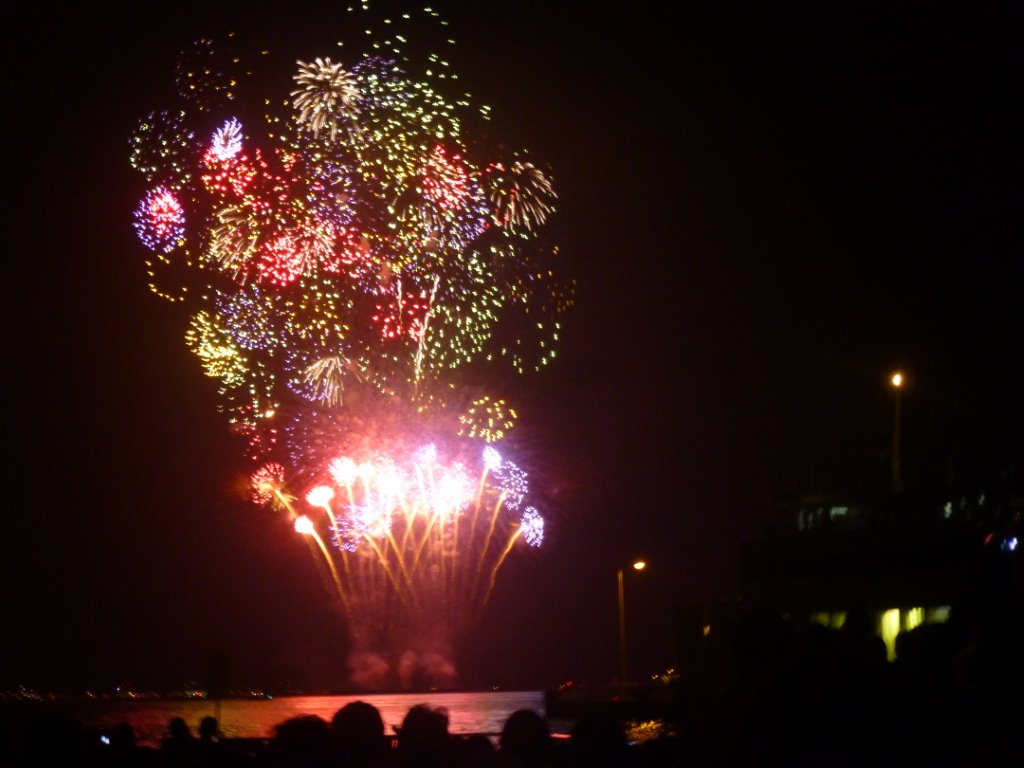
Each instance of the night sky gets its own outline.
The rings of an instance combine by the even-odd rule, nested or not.
[[[649,559],[649,572],[627,584],[631,665],[636,675],[659,671],[672,661],[671,608],[738,594],[738,543],[772,523],[772,504],[811,490],[869,494],[886,488],[893,408],[886,375],[900,366],[910,379],[903,401],[905,478],[911,491],[970,486],[1021,475],[1024,414],[1024,244],[1021,231],[1022,11],[1015,3],[914,4],[724,3],[629,4],[595,15],[593,3],[499,2],[440,4],[458,42],[452,64],[507,138],[551,166],[560,199],[551,227],[579,287],[556,366],[514,384],[519,399],[518,462],[530,468],[548,501],[546,546],[509,560],[482,625],[469,637],[460,662],[466,684],[544,687],[569,679],[605,684],[617,671],[615,568],[639,554]],[[4,464],[7,478],[0,562],[0,688],[173,687],[203,677],[210,652],[225,648],[237,685],[331,688],[344,681],[346,631],[297,537],[282,537],[243,492],[249,467],[216,404],[216,391],[182,341],[187,317],[149,292],[131,217],[145,183],[129,166],[129,134],[172,77],[175,54],[197,38],[234,30],[275,41],[303,60],[333,54],[333,30],[352,21],[343,4],[290,2],[256,13],[241,3],[165,5],[28,13],[8,28],[7,117],[6,243]]]

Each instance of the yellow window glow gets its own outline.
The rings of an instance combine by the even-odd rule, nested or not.
[[[894,608],[885,611],[881,616],[880,625],[882,639],[885,643],[887,651],[887,657],[889,661],[893,661],[896,657],[895,646],[896,638],[900,630],[900,609]]]

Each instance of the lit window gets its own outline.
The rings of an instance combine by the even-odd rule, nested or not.
[[[924,613],[924,609],[920,607],[916,607],[905,610],[903,614],[903,630],[908,631],[924,623],[925,619]]]
[[[940,606],[928,608],[926,613],[927,617],[926,619],[927,623],[943,623],[948,620],[951,609],[947,604],[943,606]]]
[[[897,608],[887,610],[882,614],[880,622],[881,635],[887,650],[887,657],[890,662],[896,658],[895,646],[896,638],[900,630],[900,610]]]

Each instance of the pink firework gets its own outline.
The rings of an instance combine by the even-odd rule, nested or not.
[[[335,248],[321,257],[321,266],[325,271],[336,274],[346,274],[352,277],[357,277],[364,272],[371,257],[369,242],[355,227],[349,227],[333,231]]]
[[[282,234],[265,245],[261,258],[257,265],[260,273],[263,278],[279,286],[285,286],[291,284],[302,275],[307,260],[306,255],[299,242],[292,236],[288,234]]]
[[[183,208],[172,191],[161,186],[147,193],[136,210],[134,225],[138,236],[145,246],[154,251],[169,252],[179,245],[184,238],[185,228],[185,218]]]
[[[328,471],[332,478],[339,486],[348,487],[354,482],[358,475],[357,466],[351,458],[345,457],[334,458],[329,464]]]
[[[204,163],[209,170],[202,175],[202,180],[207,189],[212,193],[222,197],[242,198],[245,194],[257,173],[256,169],[244,154],[227,158],[220,158],[211,148],[204,156]]]
[[[397,339],[406,335],[415,340],[419,337],[430,309],[430,294],[426,291],[418,291],[411,293],[402,293],[400,283],[398,283],[398,294],[385,304],[378,304],[373,319],[380,328],[381,335],[386,340]]]
[[[468,183],[469,176],[459,155],[453,155],[449,158],[444,147],[437,145],[421,171],[423,176],[422,187],[424,194],[440,207],[452,209],[461,206],[469,194]]]
[[[430,509],[436,514],[447,519],[454,519],[462,510],[472,503],[475,492],[475,482],[463,465],[457,463],[451,466],[439,468],[430,491],[427,495]]]
[[[250,479],[253,501],[258,504],[264,504],[273,500],[284,482],[284,468],[281,464],[274,462],[268,462],[251,474]]]

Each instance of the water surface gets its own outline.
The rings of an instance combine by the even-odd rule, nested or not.
[[[517,709],[531,709],[545,716],[543,691],[499,691],[493,692],[404,693],[400,694],[367,694],[344,696],[289,696],[270,699],[227,699],[223,700],[185,699],[80,700],[48,703],[22,708],[21,718],[33,717],[32,712],[70,717],[88,728],[106,729],[126,721],[132,725],[139,744],[156,747],[166,734],[169,720],[181,716],[195,733],[202,718],[208,716],[217,717],[223,734],[230,738],[270,738],[277,724],[298,715],[316,715],[327,721],[346,703],[357,700],[367,701],[380,709],[387,733],[393,733],[411,707],[418,704],[444,708],[449,714],[449,732],[456,734],[482,733],[499,734],[508,716]],[[565,732],[561,725],[552,723],[552,732]]]

